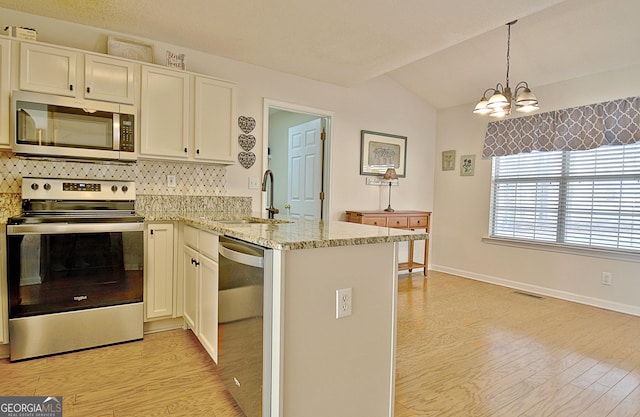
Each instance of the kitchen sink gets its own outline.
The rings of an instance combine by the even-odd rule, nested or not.
[[[217,222],[225,224],[270,224],[287,223],[291,223],[290,221],[270,219],[252,218],[244,218],[242,219],[233,219],[217,220]]]

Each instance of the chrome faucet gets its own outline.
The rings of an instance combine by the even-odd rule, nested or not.
[[[273,220],[275,214],[279,213],[279,210],[273,206],[274,194],[274,178],[272,170],[267,170],[264,174],[262,184],[262,191],[266,193],[267,185],[267,177],[271,178],[270,179],[270,193],[269,206],[266,210],[268,211],[268,218]]]

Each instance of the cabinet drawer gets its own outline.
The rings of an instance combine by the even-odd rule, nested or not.
[[[215,261],[219,260],[218,259],[218,235],[211,233],[200,230],[199,233],[199,251],[204,255]]]
[[[409,217],[409,227],[412,228],[427,228],[427,227],[429,223],[429,217],[427,216],[411,216],[413,217]]]
[[[408,226],[408,218],[405,216],[393,216],[388,218],[387,226],[389,227],[396,228],[407,228]]]
[[[189,226],[184,226],[183,233],[184,244],[194,249],[198,250],[198,234],[199,230],[193,227]]]
[[[363,217],[362,219],[362,223],[365,224],[370,225],[381,226],[383,227],[387,225],[386,222],[386,217],[375,217],[371,216],[373,217]]]

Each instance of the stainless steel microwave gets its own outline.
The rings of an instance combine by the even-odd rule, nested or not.
[[[24,155],[63,157],[74,159],[92,159],[133,161],[137,160],[136,143],[135,107],[113,103],[79,99],[15,90],[12,94],[12,129],[14,133],[11,146],[14,153]]]

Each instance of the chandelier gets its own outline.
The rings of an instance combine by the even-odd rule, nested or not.
[[[513,96],[509,84],[510,48],[511,26],[517,22],[517,19],[506,24],[508,28],[506,72],[506,86],[498,83],[495,88],[491,88],[487,89],[473,111],[476,114],[488,115],[494,117],[504,117],[510,115],[512,106],[513,97],[516,97],[514,102],[516,111],[528,113],[539,109],[538,100],[529,88],[527,82],[521,81],[516,85]],[[487,95],[491,92],[492,94],[488,100]]]

